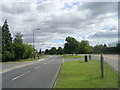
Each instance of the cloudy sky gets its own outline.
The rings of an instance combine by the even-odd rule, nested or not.
[[[90,43],[90,45],[101,44],[105,43],[107,44],[111,42],[116,42],[118,38],[118,3],[116,2],[92,2],[94,1],[89,2],[84,0],[36,0],[31,0],[31,2],[26,0],[21,0],[18,2],[17,0],[13,0],[7,1],[9,0],[3,0],[0,4],[1,7],[0,10],[2,13],[1,17],[2,21],[0,24],[1,25],[3,24],[5,19],[7,19],[12,36],[14,36],[16,32],[21,32],[23,35],[24,42],[32,44],[33,32],[34,29],[35,37],[35,45],[37,49],[43,48],[41,49],[44,50],[47,48],[56,47],[62,46],[63,48],[65,41],[66,36],[71,36],[75,38],[79,41],[83,40],[84,39],[88,40]],[[36,29],[40,29],[39,31]]]

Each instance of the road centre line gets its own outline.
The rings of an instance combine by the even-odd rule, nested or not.
[[[46,64],[48,63],[44,63],[44,65]]]
[[[33,68],[36,69],[37,69],[41,67],[42,66],[38,66],[38,67]]]
[[[21,77],[30,72],[31,71],[28,71],[12,79],[11,81],[13,81]]]
[[[63,57],[62,64],[64,62],[64,58]]]

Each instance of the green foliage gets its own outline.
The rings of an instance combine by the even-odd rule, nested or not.
[[[82,53],[86,53],[90,52],[90,46],[88,41],[87,40],[83,40],[80,42],[79,42],[75,39],[72,37],[67,37],[66,39],[67,43],[65,43],[64,48],[64,52],[68,54],[73,54]]]
[[[42,53],[41,48],[38,53],[39,54],[41,55]]]
[[[23,58],[24,50],[25,50],[23,45],[22,42],[23,44],[22,39],[22,35],[19,33],[18,32],[15,36],[14,43],[14,50],[15,56],[15,60],[19,60],[19,59]]]
[[[55,47],[52,47],[49,52],[51,54],[57,54],[57,51]]]
[[[107,45],[105,43],[104,45],[100,44],[101,45],[96,45],[94,48],[94,53],[99,53],[104,52],[104,51],[107,47]]]
[[[54,55],[52,54],[62,55],[64,53],[64,49],[62,47],[58,47],[58,49],[57,49],[54,47],[53,46],[50,50],[46,49],[44,53],[47,54]]]
[[[14,54],[13,53],[12,37],[11,37],[11,33],[10,34],[9,27],[8,27],[7,20],[6,19],[2,27],[2,50],[3,50],[2,55],[3,56],[2,59],[4,61],[12,60],[14,56],[13,56]],[[13,54],[13,55],[12,54]]]
[[[23,45],[25,50],[24,49],[24,53],[23,58],[29,58],[33,56],[34,50],[32,46],[33,45],[27,44],[24,43]]]
[[[23,58],[24,52],[24,48],[23,44],[15,43],[14,44],[14,48],[15,60],[19,60],[19,59]]]
[[[32,46],[32,45],[27,44],[23,43],[22,36],[24,36],[19,33],[17,33],[14,40],[14,46],[15,60],[17,60],[27,58],[28,58],[32,57],[34,50]]]
[[[22,44],[23,42],[22,38],[23,34],[22,36],[21,33],[16,33],[14,41],[14,43],[17,43]]]
[[[58,55],[62,55],[64,52],[62,48],[63,47],[58,47],[57,52]]]
[[[120,43],[119,44],[118,42],[117,47],[120,47]]]
[[[7,22],[7,21],[6,19],[2,27],[2,58],[3,62],[8,61],[18,60],[27,58],[32,57],[34,51],[35,51],[32,46],[33,45],[31,45],[24,43],[23,42],[22,36],[24,36],[20,34],[22,33],[18,33],[16,34],[14,39],[12,43],[12,41],[11,32],[10,34],[9,28]]]
[[[64,52],[68,54],[72,54],[77,53],[79,47],[79,43],[75,38],[71,37],[68,36],[66,39],[67,43],[65,43],[64,48]]]
[[[86,53],[90,52],[90,46],[88,41],[86,40],[82,40],[80,43],[79,51],[80,50],[79,52],[82,53]]]
[[[48,53],[49,55],[49,50],[47,48],[45,51],[46,56]]]
[[[14,52],[9,51],[5,50],[1,52],[3,53],[2,56],[3,59],[2,60],[3,62],[10,61],[14,60]]]

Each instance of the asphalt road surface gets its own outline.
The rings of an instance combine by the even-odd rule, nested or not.
[[[57,74],[64,59],[60,56],[50,56],[50,57],[44,60],[40,61],[36,63],[34,63],[30,65],[25,66],[20,68],[15,69],[2,73],[2,88],[52,88],[53,85],[55,81]]]

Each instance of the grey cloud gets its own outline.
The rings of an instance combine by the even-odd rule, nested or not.
[[[35,38],[36,48],[38,44],[43,45],[43,47],[47,47],[49,46],[45,46],[45,42],[47,42],[60,39],[66,39],[64,38],[68,35],[75,34],[73,35],[77,34],[81,33],[81,34],[89,32],[93,32],[93,30],[94,28],[91,28],[90,25],[94,24],[98,24],[96,25],[99,26],[99,24],[103,23],[103,19],[104,20],[107,18],[114,18],[106,16],[106,13],[116,13],[116,6],[118,4],[112,3],[92,3],[94,2],[89,3],[85,3],[81,6],[78,6],[79,10],[83,11],[85,11],[89,8],[89,12],[84,13],[80,13],[78,16],[79,12],[77,9],[75,13],[71,13],[70,10],[68,13],[64,13],[57,15],[56,12],[55,12],[51,14],[52,10],[53,11],[52,3],[51,5],[47,4],[39,4],[36,10],[31,10],[30,3],[26,3],[22,2],[24,3],[18,3],[18,5],[13,3],[10,4],[10,3],[3,5],[3,20],[7,18],[10,26],[10,31],[11,29],[12,33],[20,31],[22,31],[24,42],[31,43],[32,43],[33,38],[32,38],[34,28],[35,29],[40,28],[40,31],[35,31]],[[98,27],[95,28],[96,29],[94,37],[100,36],[101,38],[116,37],[116,33],[114,32],[99,32]],[[111,27],[111,31],[114,29],[116,30],[116,28],[117,27],[113,26]],[[55,44],[52,46],[59,46],[59,44]],[[102,28],[104,27],[100,27],[99,29]],[[82,17],[85,16],[85,18]],[[38,9],[38,13],[37,11]],[[115,14],[114,16],[116,16]]]
[[[118,3],[116,2],[86,2],[85,4],[84,2],[82,6],[79,6],[78,4],[78,10],[90,10],[91,13],[89,13],[90,15],[89,14],[90,17],[88,18],[94,18],[102,14],[111,13],[117,13],[118,11]]]
[[[12,2],[7,3],[7,6],[6,3],[3,3],[2,6],[2,11],[13,14],[22,14],[30,11],[31,10],[30,7],[30,3],[26,2],[27,3],[23,2],[19,2],[15,3],[13,2],[11,3]]]
[[[45,13],[53,11],[53,3],[51,2],[46,2],[48,3],[44,3],[40,4],[42,3],[38,4],[37,8],[36,8],[38,12],[44,13],[47,12]]]
[[[102,13],[107,12],[117,12],[118,8],[118,2],[86,2],[85,4],[84,2],[82,6],[78,6],[78,10],[82,10],[80,9],[84,10],[88,9],[89,10],[96,11],[100,13],[104,12]]]
[[[107,31],[105,32],[96,32],[93,36],[89,36],[89,38],[118,38],[118,32]]]

